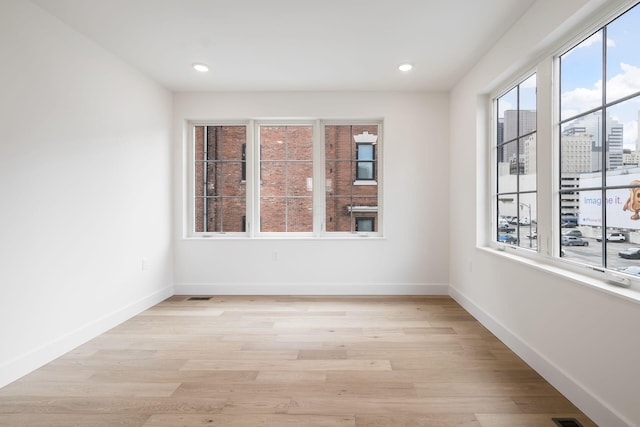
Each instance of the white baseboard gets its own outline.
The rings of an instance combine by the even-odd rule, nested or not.
[[[177,283],[174,288],[174,294],[179,295],[303,295],[449,295],[449,289],[448,284],[436,283],[432,284],[392,283],[377,284],[365,283],[262,283]]]
[[[583,412],[599,425],[610,427],[628,427],[633,425],[574,378],[570,376],[542,354],[530,346],[522,339],[496,320],[455,288],[450,286],[449,291],[452,298],[480,322],[546,380],[556,388]]]
[[[39,347],[22,356],[1,365],[0,370],[0,387],[3,387],[46,364],[125,321],[134,316],[173,295],[173,286],[168,286],[152,294],[98,319],[49,343]]]

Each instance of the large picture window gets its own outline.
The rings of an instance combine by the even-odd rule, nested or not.
[[[638,137],[638,117],[640,110],[640,52],[638,48],[640,41],[640,6],[636,6],[609,23],[560,56],[560,96],[559,123],[560,157],[559,212],[561,257],[599,268],[605,268],[637,274],[640,270],[640,212],[640,141]]]
[[[316,236],[346,234],[365,234],[380,235],[381,221],[379,216],[380,166],[380,122],[372,122],[331,124],[318,120],[302,122],[292,121],[277,121],[264,122],[248,120],[242,124],[191,124],[192,142],[190,150],[193,156],[190,220],[190,236],[257,236],[280,235]],[[325,185],[313,185],[321,181]]]
[[[533,74],[498,98],[495,103],[497,121],[495,132],[496,138],[494,158],[496,159],[496,210],[497,220],[496,241],[533,249],[537,249],[536,160],[536,75]]]

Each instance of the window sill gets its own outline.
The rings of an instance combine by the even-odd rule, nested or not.
[[[505,258],[531,268],[560,277],[578,284],[586,286],[608,294],[617,296],[636,303],[640,303],[640,279],[631,278],[632,285],[628,288],[610,283],[606,276],[610,272],[603,272],[587,266],[573,266],[564,261],[534,253],[525,255],[521,253],[523,249],[506,245],[500,248],[488,247],[477,247],[481,250],[494,256]],[[574,270],[584,270],[585,274]],[[596,275],[602,276],[599,279]]]
[[[375,186],[377,185],[377,181],[373,180],[357,180],[353,182],[353,185],[358,186]]]
[[[272,235],[266,235],[253,236],[237,234],[213,234],[205,235],[185,236],[181,239],[184,241],[210,241],[241,240],[251,241],[272,240],[289,240],[293,241],[300,240],[318,241],[339,240],[349,240],[353,241],[372,240],[386,240],[385,236],[363,233],[336,233],[336,235],[312,235],[308,234],[300,235],[288,235],[284,236]]]

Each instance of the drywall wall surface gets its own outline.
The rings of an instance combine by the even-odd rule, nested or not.
[[[5,384],[169,295],[172,291],[171,224],[171,94],[30,2],[7,0],[0,3],[0,93],[0,228],[0,385]]]
[[[291,294],[380,293],[446,293],[448,281],[448,201],[450,197],[446,180],[448,173],[448,94],[361,92],[220,93],[177,93],[174,98],[175,151],[176,155],[176,230],[175,269],[176,292],[198,293],[198,290],[222,293],[287,293]],[[214,237],[207,239],[184,239],[180,231],[184,229],[184,203],[190,203],[190,195],[185,194],[185,182],[184,133],[185,120],[257,119],[262,118],[383,119],[382,157],[383,239],[354,238],[350,239],[315,238],[305,239],[281,238],[228,239]]]
[[[450,274],[451,294],[600,425],[615,426],[640,425],[640,408],[638,404],[640,373],[635,356],[640,352],[637,325],[640,321],[640,304],[586,285],[579,280],[545,269],[542,263],[524,261],[482,247],[491,239],[490,124],[489,102],[492,92],[514,83],[541,63],[540,73],[549,76],[551,72],[551,52],[565,43],[593,20],[600,7],[612,7],[614,2],[573,1],[559,2],[545,0],[536,2],[528,11],[452,90],[450,101],[450,194],[464,194],[475,203],[461,211],[457,197],[450,197]],[[539,139],[538,163],[540,191],[550,191],[554,184],[540,179],[542,174],[551,176],[554,167],[543,154],[545,142]],[[551,117],[539,115],[538,129],[549,133]],[[474,185],[469,186],[469,177],[474,177]],[[551,97],[539,91],[539,96]]]

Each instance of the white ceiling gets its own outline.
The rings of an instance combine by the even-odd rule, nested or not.
[[[33,2],[169,89],[175,91],[252,90],[449,90],[535,0],[32,0]],[[193,71],[193,62],[205,62],[211,70],[205,74]],[[397,64],[411,62],[415,68],[409,73],[398,72]]]

